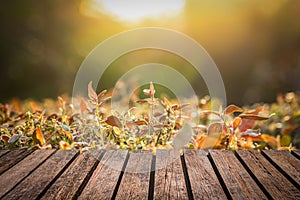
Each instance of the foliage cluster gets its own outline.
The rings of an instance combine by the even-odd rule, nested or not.
[[[299,96],[294,93],[290,93],[278,96],[277,103],[260,105],[254,105],[254,109],[248,106],[240,107],[233,105],[229,105],[222,111],[217,112],[210,110],[212,102],[209,97],[200,98],[197,112],[200,120],[196,122],[190,122],[192,113],[189,104],[180,104],[175,100],[170,100],[165,97],[161,99],[155,97],[155,89],[152,83],[142,92],[149,98],[143,99],[136,99],[130,103],[130,109],[122,114],[116,110],[111,110],[109,101],[111,92],[105,90],[97,94],[89,82],[88,89],[88,99],[79,98],[71,100],[68,96],[58,97],[57,101],[47,99],[43,102],[27,101],[21,102],[16,99],[7,104],[0,104],[0,149],[40,148],[45,149],[78,149],[82,150],[98,148],[110,148],[134,150],[141,149],[155,150],[157,148],[174,148],[174,141],[186,123],[192,124],[191,133],[185,148],[205,149],[210,148],[235,150],[236,149],[290,149],[300,146],[300,117]],[[77,103],[78,109],[74,108]]]

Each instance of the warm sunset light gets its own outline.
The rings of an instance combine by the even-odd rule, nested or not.
[[[183,10],[185,4],[185,0],[150,0],[152,1],[146,0],[130,0],[126,1],[120,0],[91,0],[91,7],[96,11],[110,15],[117,18],[118,20],[133,23],[135,23],[145,19],[154,18],[158,18],[164,16],[175,16]]]

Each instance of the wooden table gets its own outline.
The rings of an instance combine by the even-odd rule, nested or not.
[[[0,151],[0,199],[7,199],[123,199],[256,199],[300,199],[300,151],[296,150],[291,153],[284,151],[264,151],[260,153],[253,150],[241,150],[234,152],[229,151],[213,150],[207,152],[200,150],[185,150],[183,155],[174,150],[157,150],[156,157],[147,151],[130,153],[120,150],[112,150],[88,151],[81,154],[76,151],[37,150],[31,151]]]

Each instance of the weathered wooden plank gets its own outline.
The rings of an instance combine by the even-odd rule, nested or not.
[[[152,157],[152,153],[149,151],[140,151],[138,152],[132,152],[130,155],[125,171],[117,194],[116,199],[122,199],[120,200],[129,199],[127,200],[136,199],[147,199],[148,197],[149,184],[150,180],[150,176]]]
[[[181,163],[180,155],[179,151],[173,150],[157,150],[156,154],[155,171],[154,195],[154,199],[188,199],[188,195],[185,182],[184,175]]]
[[[36,199],[51,182],[60,172],[66,165],[68,163],[73,159],[77,151],[58,151],[50,157],[40,166],[25,179],[6,195],[2,198],[10,200],[15,199]]]
[[[300,188],[300,160],[299,160],[293,156],[287,151],[275,150],[270,150],[266,151],[266,150],[262,152],[278,167],[282,170],[283,170],[284,174],[286,175],[295,182],[297,186],[296,187]]]
[[[229,193],[233,199],[268,199],[264,194],[239,161],[231,151],[215,150],[210,150],[210,154],[223,180]]]
[[[21,161],[8,170],[0,176],[0,189],[1,187],[0,193],[0,197],[1,197],[10,190],[23,179],[28,175],[38,166],[46,159],[52,154],[54,153],[54,150],[36,150],[36,151],[32,153]]]
[[[252,150],[236,150],[237,154],[241,160],[244,164],[251,172],[256,178],[265,190],[273,199],[300,199],[300,191],[270,163],[258,151]]]
[[[0,157],[1,157],[10,151],[8,150],[0,150]]]
[[[184,150],[184,156],[189,177],[192,191],[194,199],[225,199],[227,198],[221,186],[209,160],[204,151],[194,150]]]
[[[297,150],[293,150],[292,152],[299,160],[300,158],[300,150],[299,149]]]
[[[32,150],[14,150],[16,151],[11,151],[3,156],[0,160],[0,175],[13,166],[27,156],[34,151]]]
[[[119,151],[112,150],[108,150],[104,155],[94,172],[86,186],[83,190],[81,194],[77,199],[111,199],[112,197],[122,170],[128,152],[123,150],[117,150]]]
[[[102,151],[94,152],[86,151],[79,155],[71,164],[67,169],[55,182],[46,192],[43,196],[42,199],[72,199],[75,195],[85,178],[91,170],[97,160],[98,155],[102,153]]]

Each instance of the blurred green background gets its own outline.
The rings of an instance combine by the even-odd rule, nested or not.
[[[181,32],[193,38],[201,44],[211,56],[220,70],[226,88],[228,103],[245,104],[264,101],[269,102],[274,101],[277,94],[300,89],[300,0],[242,0],[219,1],[215,0],[205,1],[186,0],[160,1],[153,1],[152,7],[146,5],[147,0],[140,0],[139,7],[134,0],[125,1],[111,0],[77,0],[71,1],[49,0],[38,1],[30,0],[13,0],[11,1],[2,1],[0,7],[0,51],[1,58],[0,85],[0,102],[4,102],[14,97],[39,99],[48,98],[54,98],[63,93],[71,94],[76,73],[81,63],[91,50],[102,41],[117,33],[135,28],[151,26],[173,29]],[[100,82],[99,89],[113,87],[116,80],[131,67],[148,62],[155,62],[170,65],[186,76],[200,96],[207,94],[207,90],[201,78],[186,61],[170,53],[151,50],[143,50],[130,53],[119,58],[109,67]]]

